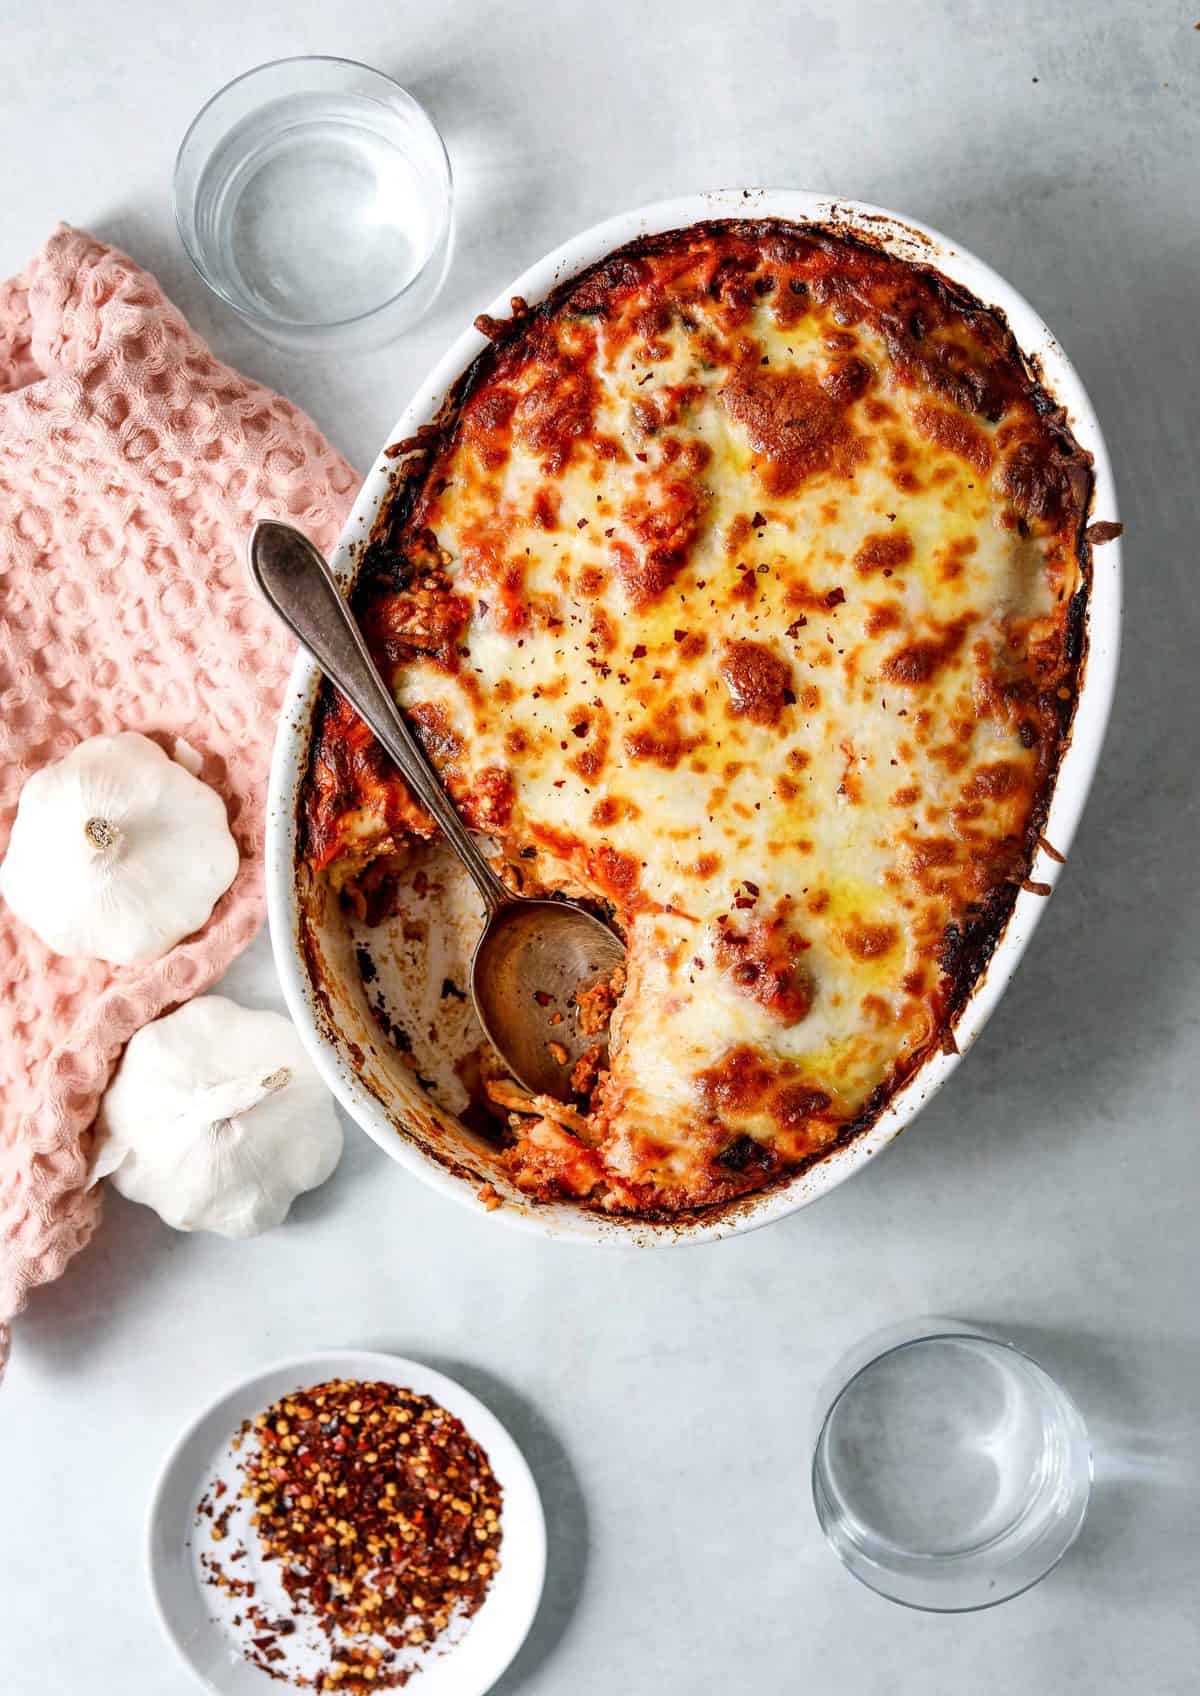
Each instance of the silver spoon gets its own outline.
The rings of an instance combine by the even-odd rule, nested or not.
[[[283,523],[269,520],[256,523],[249,544],[249,572],[270,605],[373,732],[427,812],[434,818],[476,885],[485,905],[485,924],[470,962],[470,990],[481,1026],[509,1070],[531,1092],[568,1100],[573,1063],[594,1043],[606,1049],[607,1031],[586,1035],[580,1030],[575,996],[611,975],[626,957],[623,943],[605,923],[573,901],[516,897],[496,876],[475,838],[462,823],[437,774],[402,717],[320,552],[302,533]]]

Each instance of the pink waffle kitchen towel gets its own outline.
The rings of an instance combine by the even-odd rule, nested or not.
[[[0,856],[5,850],[21,787],[30,774],[89,736],[131,729],[156,738],[169,753],[180,736],[205,757],[201,775],[223,794],[242,857],[238,876],[203,930],[148,966],[120,968],[54,956],[0,903],[0,1368],[6,1351],[6,1325],[34,1285],[56,1278],[97,1228],[100,1196],[84,1193],[90,1127],[122,1046],[141,1025],[207,988],[254,935],[263,919],[263,812],[270,745],[293,650],[245,581],[241,554],[256,516],[287,517],[328,551],[338,534],[358,482],[355,474],[297,408],[218,362],[148,275],[123,254],[62,225],[22,275],[0,286]]]

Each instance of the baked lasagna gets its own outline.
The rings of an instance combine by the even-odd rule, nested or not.
[[[395,449],[395,485],[360,564],[353,600],[372,653],[466,822],[485,836],[513,889],[590,899],[627,939],[627,974],[615,987],[607,1064],[580,1075],[570,1109],[500,1086],[508,1171],[528,1194],[656,1217],[712,1207],[784,1179],[861,1132],[934,1049],[944,1046],[1029,874],[1078,691],[1087,623],[1089,462],[1000,317],[942,276],[832,228],[737,219],[694,226],[627,245],[506,321],[480,320],[489,342],[430,428]],[[328,688],[319,705],[303,808],[306,858],[361,915],[390,915],[398,866],[435,829],[351,709]]]

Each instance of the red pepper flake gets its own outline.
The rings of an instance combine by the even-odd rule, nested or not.
[[[316,1624],[329,1642],[329,1664],[311,1678],[290,1674],[294,1684],[356,1696],[405,1684],[415,1671],[410,1657],[397,1666],[395,1649],[419,1650],[435,1642],[453,1621],[462,1623],[479,1611],[499,1564],[501,1491],[484,1451],[459,1421],[431,1399],[385,1383],[333,1380],[286,1396],[242,1428],[241,1497],[250,1500],[262,1558],[277,1563],[295,1617],[268,1619],[255,1608],[246,1615],[253,1634],[242,1648],[246,1659],[281,1678],[277,1665],[287,1659],[276,1640],[292,1636],[306,1618]],[[206,1580],[236,1594],[253,1594],[207,1560]]]
[[[1123,526],[1120,522],[1100,520],[1092,523],[1085,529],[1085,538],[1090,545],[1095,546],[1102,545],[1118,538],[1123,534]]]

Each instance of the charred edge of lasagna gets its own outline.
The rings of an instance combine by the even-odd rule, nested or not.
[[[708,220],[637,238],[560,282],[533,308],[515,296],[509,320],[487,319],[487,343],[446,392],[433,421],[393,449],[401,459],[371,532],[371,542],[391,539],[407,521],[429,463],[450,441],[461,410],[512,343],[541,321],[550,321],[576,292],[595,282],[611,288],[622,283],[621,265],[673,250],[684,236],[699,242],[737,235],[760,240],[768,236],[807,241],[826,251],[847,249],[907,270],[950,312],[967,316],[973,327],[984,324],[999,336],[995,352],[1022,373],[1030,403],[1052,435],[1080,508],[1078,555],[1085,580],[1090,581],[1090,550],[1082,540],[1089,518],[1092,485],[1091,456],[1074,440],[1064,406],[1047,390],[1039,368],[1022,350],[1002,309],[990,306],[932,265],[896,255],[887,246],[885,234],[839,227],[836,222],[805,223],[777,218]],[[907,357],[914,357],[918,339],[909,330],[892,330]]]

